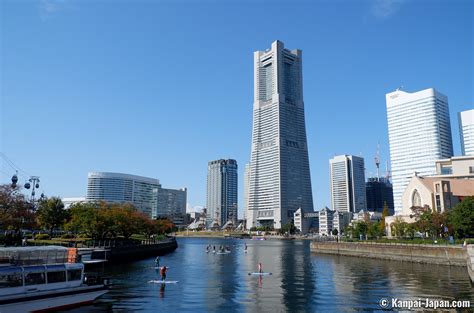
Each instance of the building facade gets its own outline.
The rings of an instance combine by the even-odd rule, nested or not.
[[[160,183],[158,179],[120,173],[100,172],[88,172],[88,183],[86,201],[103,201],[111,203],[131,203],[141,212],[145,213],[151,217],[154,204],[153,190],[160,187]]]
[[[390,215],[394,215],[393,192],[392,185],[388,179],[375,177],[373,178],[369,178],[365,185],[366,189],[367,210],[371,212],[383,212],[384,207],[387,206]]]
[[[152,218],[155,219],[163,218],[167,218],[171,219],[173,223],[177,225],[181,225],[185,224],[186,220],[187,188],[177,189],[172,189],[164,188],[160,187],[153,189],[153,195]]]
[[[470,156],[453,157],[448,159],[438,160],[435,162],[436,170],[436,176],[440,177],[453,178],[467,178],[474,179],[474,155]]]
[[[210,223],[218,222],[216,223],[222,227],[229,221],[231,221],[235,224],[238,218],[238,185],[237,162],[232,159],[220,159],[208,162],[207,191],[207,202],[208,218]]]
[[[461,145],[462,155],[467,156],[465,155],[474,156],[474,109],[465,111],[459,112],[458,116],[459,122],[459,129],[460,133]]]
[[[339,155],[329,160],[330,166],[330,175],[331,203],[332,209],[342,212],[356,212],[366,209],[365,173],[364,159],[360,157],[349,155]]]
[[[398,214],[402,209],[402,195],[412,175],[416,172],[423,176],[435,174],[435,160],[449,158],[453,155],[451,131],[448,102],[448,98],[433,88],[417,91],[419,92],[409,93],[399,89],[386,95],[386,101],[392,177],[395,213]]]
[[[292,220],[294,212],[300,208],[304,212],[313,212],[313,204],[306,134],[302,81],[302,50],[286,50],[282,41],[274,41],[270,49],[263,51],[254,52],[254,94],[252,140],[248,196],[248,208],[246,215],[248,228],[256,226],[270,226],[278,229]]]

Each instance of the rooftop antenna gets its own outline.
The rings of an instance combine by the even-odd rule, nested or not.
[[[399,86],[397,89],[396,87],[396,91],[399,91],[403,89],[403,85]]]
[[[377,180],[381,179],[380,178],[379,172],[380,160],[380,146],[378,142],[377,147],[377,151],[374,159],[375,161],[375,162],[377,169]]]

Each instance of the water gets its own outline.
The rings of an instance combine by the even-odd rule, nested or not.
[[[180,283],[166,285],[163,291],[160,285],[146,283],[153,279],[159,279],[159,274],[154,268],[154,258],[121,265],[107,265],[106,274],[112,276],[115,286],[92,305],[75,309],[70,312],[128,312],[132,311],[149,312],[334,312],[375,311],[381,310],[378,303],[381,298],[397,298],[401,299],[422,298],[469,300],[474,304],[474,289],[470,282],[466,268],[387,261],[363,258],[311,254],[308,241],[291,241],[275,240],[259,241],[232,239],[215,239],[181,238],[178,242],[179,247],[176,251],[161,258],[161,265],[169,265],[168,280],[176,280]],[[225,255],[206,254],[204,248],[208,245],[230,245],[233,253]],[[249,276],[248,272],[255,272],[260,261],[263,265],[263,270],[274,275],[261,277]],[[248,253],[243,252],[244,242],[248,244]]]

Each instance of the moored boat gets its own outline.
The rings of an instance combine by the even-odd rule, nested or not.
[[[4,313],[15,312],[41,312],[68,308],[91,303],[96,299],[107,292],[109,283],[107,279],[96,276],[87,275],[84,271],[84,264],[77,260],[75,250],[62,247],[49,246],[43,247],[0,248],[0,312]]]

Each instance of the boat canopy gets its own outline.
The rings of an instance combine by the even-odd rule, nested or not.
[[[0,263],[6,264],[21,265],[31,265],[46,264],[63,263],[67,262],[68,258],[68,249],[64,247],[56,246],[38,246],[34,247],[16,247],[0,248]]]

